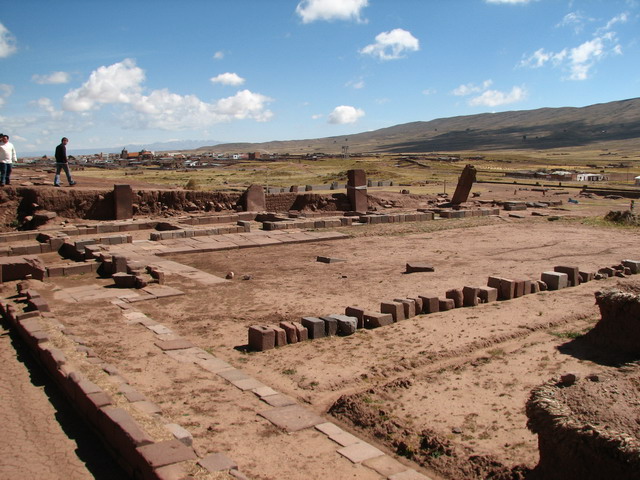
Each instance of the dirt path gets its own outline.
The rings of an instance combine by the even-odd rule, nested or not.
[[[96,438],[83,424],[47,377],[43,375],[39,367],[19,340],[13,340],[9,334],[2,334],[0,340],[0,415],[3,435],[0,465],[0,479],[67,480],[83,480],[88,479],[115,480],[124,478],[124,474],[110,459]]]

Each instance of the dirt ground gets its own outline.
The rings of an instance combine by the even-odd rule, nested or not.
[[[248,326],[343,312],[348,305],[378,311],[380,302],[423,295],[443,296],[448,289],[485,285],[490,275],[518,279],[536,279],[556,265],[575,265],[588,272],[619,263],[623,258],[640,259],[637,230],[588,226],[572,218],[605,213],[609,210],[626,208],[628,201],[595,199],[568,206],[564,195],[565,206],[546,213],[566,217],[553,222],[544,217],[513,218],[503,211],[499,217],[354,227],[337,230],[350,236],[346,239],[175,256],[170,259],[222,278],[232,271],[235,279],[209,286],[171,274],[166,282],[186,295],[136,303],[136,308],[201,348],[294,399],[434,479],[484,478],[487,471],[473,465],[477,456],[491,460],[495,471],[523,465],[522,471],[533,468],[537,461],[537,438],[526,429],[525,403],[532,388],[564,372],[608,374],[617,368],[586,359],[571,350],[570,340],[590,329],[599,317],[593,292],[621,284],[636,289],[640,284],[638,277],[605,279],[554,292],[543,292],[511,300],[416,317],[375,330],[360,330],[350,337],[328,337],[262,352],[246,351]],[[48,280],[33,286],[49,301],[56,316],[104,360],[115,366],[139,391],[162,408],[162,416],[192,432],[196,452],[223,451],[237,461],[248,478],[289,480],[315,478],[364,479],[381,477],[336,455],[333,459],[319,433],[312,429],[288,435],[254,413],[262,408],[258,400],[202,373],[195,365],[176,364],[155,348],[150,331],[124,321],[120,310],[106,299],[74,303],[66,290],[87,284],[109,288],[113,282],[87,274]],[[483,185],[481,199],[540,199],[540,193]],[[405,274],[406,262],[430,263],[435,272]],[[437,446],[430,455],[418,454],[415,447],[426,440]],[[316,261],[318,255],[344,260],[329,264]],[[392,198],[410,198],[391,193]]]

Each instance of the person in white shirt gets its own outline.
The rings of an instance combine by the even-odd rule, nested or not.
[[[0,186],[9,185],[10,183],[10,177],[12,169],[12,164],[17,161],[16,150],[12,143],[9,142],[9,136],[0,133]]]

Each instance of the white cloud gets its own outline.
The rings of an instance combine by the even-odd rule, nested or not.
[[[461,85],[454,89],[451,93],[457,96],[465,96],[470,95],[474,93],[478,93],[489,88],[494,82],[489,79],[484,81],[481,85],[476,85],[472,83]]]
[[[224,85],[237,86],[242,85],[245,81],[245,79],[239,76],[235,73],[225,72],[227,73],[220,74],[215,77],[211,77],[210,81],[215,84],[216,83]]]
[[[63,100],[63,109],[78,112],[86,112],[90,110],[100,108],[102,104],[121,104],[130,108],[124,111],[123,117],[131,127],[146,127],[166,129],[180,129],[205,127],[213,124],[235,120],[250,119],[261,121],[268,121],[274,114],[265,107],[273,100],[266,96],[246,90],[239,91],[233,96],[220,99],[212,103],[204,102],[194,95],[181,95],[173,93],[166,89],[154,90],[147,95],[143,94],[142,84],[145,78],[144,71],[137,66],[133,60],[128,59],[110,66],[103,66],[91,73],[89,80],[80,87],[67,93]]]
[[[16,40],[13,34],[0,22],[0,58],[5,58],[9,56],[17,51]]]
[[[583,31],[586,22],[594,20],[589,18],[587,18],[580,10],[575,12],[571,12],[567,14],[563,17],[562,21],[557,24],[556,27],[572,27],[575,33],[579,33]]]
[[[31,77],[33,82],[39,84],[64,84],[70,82],[70,74],[66,72],[59,71],[53,72],[47,75],[41,75],[35,74]]]
[[[364,88],[365,84],[364,80],[363,79],[359,79],[357,80],[352,80],[346,83],[346,87],[351,87],[355,89],[360,89]]]
[[[629,17],[628,13],[625,12],[614,17],[610,20],[607,23],[603,28],[605,30],[610,30],[615,24],[620,23],[625,23],[627,22]]]
[[[357,22],[363,22],[361,15],[362,9],[368,6],[368,0],[303,0],[296,6],[296,12],[302,19],[303,23],[310,23],[319,20],[353,20]]]
[[[315,114],[310,117],[314,120],[316,120],[321,118],[324,116],[321,114]]]
[[[6,84],[0,84],[0,108],[4,106],[6,102],[6,99],[12,94],[13,90],[13,86]]]
[[[365,46],[359,53],[377,57],[381,60],[389,60],[403,58],[405,52],[414,51],[419,51],[419,41],[410,32],[399,28],[386,32],[382,32],[375,37],[375,43]]]
[[[422,94],[426,96],[432,95],[437,93],[437,90],[433,88],[427,88],[422,91]]]
[[[548,64],[563,69],[569,73],[565,78],[572,80],[585,80],[589,77],[594,66],[608,56],[622,54],[622,47],[618,42],[615,32],[609,30],[614,24],[626,22],[629,18],[625,12],[608,21],[605,26],[597,29],[593,38],[573,48],[565,48],[558,52],[547,52],[543,48],[539,49],[532,54],[522,59],[518,66],[532,68],[540,68]]]
[[[474,106],[485,106],[494,107],[518,102],[524,100],[527,95],[526,89],[522,87],[513,87],[510,92],[507,93],[496,90],[486,90],[480,95],[469,100],[469,105]]]
[[[138,67],[132,59],[126,59],[121,62],[108,66],[102,66],[92,72],[88,80],[79,88],[68,92],[63,99],[63,109],[71,111],[87,111],[93,109],[99,104],[124,103],[131,103],[135,97],[141,94],[141,84],[145,78],[144,71]]]
[[[328,123],[333,124],[345,124],[354,123],[360,118],[366,114],[363,110],[350,106],[341,105],[337,107],[329,114],[328,119]]]
[[[225,54],[223,51],[216,51],[213,56],[214,59],[217,60],[221,60],[224,58]]]

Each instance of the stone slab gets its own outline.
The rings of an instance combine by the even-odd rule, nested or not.
[[[414,470],[408,469],[403,472],[397,473],[389,476],[387,480],[431,480],[431,478]]]
[[[321,423],[325,423],[326,420],[309,410],[297,404],[272,409],[267,411],[259,412],[258,414],[277,426],[289,432],[293,432],[312,427]]]
[[[160,349],[164,351],[173,350],[187,349],[195,347],[195,345],[185,339],[181,339],[168,340],[164,340],[156,341],[155,343]]]
[[[365,442],[360,442],[338,449],[337,452],[345,457],[353,463],[362,463],[363,461],[384,455],[384,453],[375,447]]]
[[[292,398],[280,393],[276,393],[278,394],[261,397],[261,400],[273,407],[283,407],[293,405],[295,405],[297,402]]]
[[[237,469],[238,467],[237,463],[225,455],[221,453],[212,453],[203,458],[198,461],[198,464],[210,472],[215,472],[234,469]]]
[[[243,391],[256,389],[265,387],[265,385],[257,380],[252,378],[247,379],[243,379],[230,382],[239,389]]]
[[[343,431],[328,436],[333,441],[344,447],[355,444],[361,441],[359,438],[347,432]]]
[[[328,436],[335,435],[339,434],[340,433],[345,431],[333,423],[329,422],[325,422],[327,423],[322,423],[315,426],[316,429],[321,432]]]
[[[247,375],[241,371],[237,369],[232,369],[230,370],[225,370],[218,373],[218,377],[219,376],[230,382],[234,382],[240,380],[247,380],[251,378]]]
[[[262,386],[252,389],[252,392],[261,398],[278,394],[279,393],[270,387],[266,386]]]
[[[388,476],[406,471],[407,467],[388,455],[384,455],[371,458],[362,462],[362,464],[373,470],[385,478],[390,477]]]
[[[153,443],[153,444],[143,446],[136,448],[141,455],[151,467],[155,468],[184,461],[197,459],[197,457],[193,449],[176,439]]]

